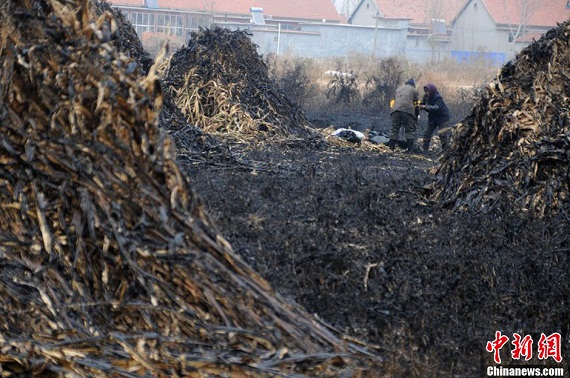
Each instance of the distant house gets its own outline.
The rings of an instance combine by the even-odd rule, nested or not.
[[[110,4],[121,11],[132,24],[147,50],[154,53],[158,50],[164,41],[168,40],[171,46],[175,48],[180,47],[187,39],[189,32],[200,27],[209,27],[213,22],[213,15],[204,9],[204,2],[200,0],[186,0],[182,1],[164,0],[109,0]]]
[[[348,23],[354,25],[366,25],[381,28],[405,24],[407,28],[406,55],[409,59],[420,62],[431,60],[441,60],[449,57],[451,37],[451,22],[463,4],[466,0],[408,0],[404,1],[390,0],[361,0],[348,18]]]
[[[330,0],[314,0],[310,1],[300,0],[279,1],[265,0],[249,0],[242,1],[228,0],[110,0],[111,4],[128,15],[138,33],[158,31],[162,32],[164,28],[171,28],[174,35],[185,36],[188,31],[213,24],[221,25],[229,23],[240,23],[248,26],[253,23],[276,26],[280,24],[283,29],[298,30],[301,23],[312,22],[340,24],[346,22],[336,10]]]
[[[168,40],[172,51],[187,41],[191,31],[201,27],[217,26],[233,29],[248,29],[252,35],[252,41],[257,45],[259,54],[286,54],[314,58],[327,58],[360,54],[367,55],[377,51],[379,56],[403,55],[405,51],[406,28],[399,26],[385,27],[381,36],[383,44],[376,49],[373,41],[375,34],[373,28],[348,25],[345,18],[338,13],[331,0],[142,0],[109,0],[113,7],[120,9],[133,24],[145,47],[150,53],[155,53],[164,40]]]
[[[380,28],[408,22],[408,31],[405,55],[411,60],[420,62],[441,60],[450,57],[463,61],[483,58],[498,65],[503,64],[512,58],[516,53],[559,23],[570,18],[570,0],[405,0],[361,0],[348,19],[348,23],[354,25],[366,25]]]
[[[538,39],[548,30],[556,27],[557,23],[570,19],[570,6],[568,0],[467,0],[452,22],[451,56],[461,61],[483,58],[491,61],[498,65],[502,65],[514,57],[517,52],[531,43],[534,39]]]
[[[237,29],[247,28],[271,33],[303,32],[303,25],[311,24],[326,25],[339,25],[346,24],[346,19],[337,12],[331,0],[279,0],[127,0],[109,0],[112,6],[121,10],[130,20],[146,47],[152,49],[153,41],[169,40],[171,44],[177,45],[185,42],[190,32],[199,28],[213,25]]]

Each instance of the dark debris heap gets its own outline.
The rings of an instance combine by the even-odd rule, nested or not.
[[[175,142],[179,163],[185,167],[197,164],[228,164],[237,165],[235,157],[231,155],[227,146],[220,140],[204,132],[196,126],[188,123],[187,118],[176,105],[172,93],[166,89],[160,79],[162,90],[162,105],[158,118],[160,126],[169,131]],[[149,53],[144,49],[143,45],[131,23],[122,12],[112,6],[105,0],[92,2],[98,17],[106,13],[113,13],[116,32],[114,36],[107,35],[108,43],[135,61],[129,66],[128,71],[137,69],[146,76],[154,62]],[[160,56],[161,61],[157,63],[158,75],[165,68],[167,60]]]
[[[134,60],[118,53],[111,41],[118,36],[117,24],[111,12],[98,13],[87,0],[7,0],[0,3],[0,238],[0,367],[3,376],[215,377],[220,376],[361,376],[378,370],[379,358],[333,334],[301,308],[282,300],[271,287],[238,257],[215,230],[175,161],[176,155],[170,135],[158,125],[158,115],[162,102],[159,79],[151,67],[148,77],[130,69]]]
[[[534,42],[518,54],[516,59],[504,66],[495,80],[487,86],[482,97],[471,113],[456,129],[453,146],[443,157],[432,197],[450,207],[482,211],[496,209],[522,211],[541,217],[569,208],[570,194],[570,20],[551,30],[539,40]]]
[[[116,34],[112,39],[110,33],[103,37],[109,41],[112,40],[118,50],[134,60],[138,64],[140,71],[146,74],[149,70],[154,62],[149,53],[145,50],[141,41],[131,23],[120,10],[113,8],[107,0],[92,1],[97,15],[101,15],[107,12],[111,13],[113,17],[112,21],[115,25],[113,27]]]
[[[274,82],[269,79],[267,66],[257,52],[248,32],[244,30],[232,31],[224,28],[214,27],[193,32],[188,43],[173,54],[164,78],[165,85],[173,92],[176,104],[186,116],[189,122],[208,132],[234,134],[241,137],[256,136],[260,135],[305,137],[315,135],[302,111],[287,98]]]

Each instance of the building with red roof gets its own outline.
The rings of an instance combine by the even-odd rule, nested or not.
[[[502,64],[513,58],[516,53],[560,23],[570,19],[570,0],[467,0],[452,21],[452,32],[451,55],[460,60],[467,60],[479,57],[484,57]]]
[[[331,0],[203,0],[108,0],[112,6],[121,10],[132,24],[146,47],[152,53],[157,51],[162,43],[167,39],[173,48],[179,47],[187,40],[190,32],[201,27],[209,27],[213,25],[237,29],[244,28],[262,30],[275,33],[278,29],[284,32],[302,31],[302,25],[313,23],[321,25],[339,25],[346,24],[346,19],[337,12]]]
[[[335,23],[337,24],[345,22],[344,18],[337,12],[331,0],[290,0],[286,1],[264,0],[147,0],[110,0],[111,4],[121,9],[147,9],[154,13],[169,12],[180,12],[202,14],[209,14],[215,23],[228,21],[249,23],[252,18],[252,9],[260,9],[267,23],[272,24],[279,22],[293,24],[303,22]]]
[[[380,57],[403,55],[414,62],[438,61],[452,57],[460,61],[482,57],[502,65],[523,48],[560,22],[570,19],[570,0],[361,0],[346,20],[338,12],[330,0],[111,0],[110,4],[124,12],[150,52],[156,51],[167,38],[173,50],[187,40],[190,32],[201,27],[219,26],[234,29],[249,29],[253,34],[252,39],[259,47],[260,54],[279,52],[308,57],[327,57],[354,54],[367,54]]]
[[[406,48],[406,56],[414,61],[440,60],[450,56],[462,61],[483,56],[497,64],[501,64],[512,58],[516,53],[559,23],[570,18],[570,0],[405,0],[361,0],[348,18],[349,24],[373,26],[379,28],[399,22],[408,22],[408,34]]]
[[[112,6],[121,10],[134,27],[147,50],[152,54],[156,53],[164,41],[169,41],[170,51],[174,51],[188,40],[192,31],[202,27],[210,27],[217,26],[232,29],[247,29],[251,35],[252,42],[258,46],[258,52],[262,55],[274,53],[319,58],[346,56],[353,54],[377,54],[385,57],[405,54],[406,29],[408,24],[385,27],[381,37],[383,43],[380,47],[374,43],[375,37],[374,29],[369,27],[354,27],[347,24],[346,18],[338,13],[331,0],[153,0],[109,0]]]
[[[367,25],[382,28],[396,23],[407,22],[408,34],[406,46],[406,55],[412,60],[423,62],[429,60],[440,60],[449,56],[451,36],[451,21],[466,0],[408,0],[404,1],[388,0],[361,0],[348,18],[349,23],[355,25]]]
[[[353,24],[364,24],[368,18],[368,24],[372,25],[369,17],[376,16],[382,19],[409,19],[411,28],[422,28],[429,27],[433,19],[442,20],[449,26],[453,18],[466,0],[408,0],[404,1],[386,0],[362,0],[357,5],[349,17],[349,23],[354,20]]]

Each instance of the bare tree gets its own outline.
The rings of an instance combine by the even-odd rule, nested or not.
[[[430,27],[430,34],[428,38],[432,51],[432,60],[436,61],[440,59],[442,55],[444,46],[440,41],[441,35],[445,35],[447,33],[446,28],[446,21],[445,17],[449,1],[439,0],[426,0],[424,3],[424,12],[425,22],[429,23]]]
[[[424,3],[427,7],[427,15],[431,19],[443,19],[444,17],[445,6],[443,0],[429,0]]]
[[[533,13],[540,7],[542,0],[502,0],[503,2],[504,13],[507,21],[510,34],[510,40],[514,45],[519,37],[523,36],[526,32]],[[509,5],[513,5],[517,11],[512,13],[512,8],[509,8]]]

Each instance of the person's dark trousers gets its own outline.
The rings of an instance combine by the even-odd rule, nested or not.
[[[439,131],[438,135],[441,141],[442,149],[443,150],[447,149],[449,145],[449,141],[451,136],[451,132],[449,128],[450,125],[449,122],[443,122],[445,123],[439,125]]]
[[[436,129],[439,129],[438,135],[441,141],[442,149],[446,149],[449,144],[450,134],[449,130],[445,130],[441,132],[442,129],[449,129],[449,122],[445,122],[441,124],[437,124],[434,122],[429,122],[423,136],[423,145],[422,147],[424,151],[428,151],[430,144],[432,136]]]
[[[391,121],[390,142],[394,141],[394,145],[398,139],[398,135],[401,127],[404,127],[405,131],[406,140],[413,139],[416,127],[416,118],[411,114],[404,112],[398,111],[394,111],[391,115]],[[407,141],[406,144],[407,147]]]
[[[423,139],[423,145],[422,147],[424,151],[428,151],[429,149],[431,138],[434,132],[438,125],[434,122],[428,122],[427,126],[424,132]]]

